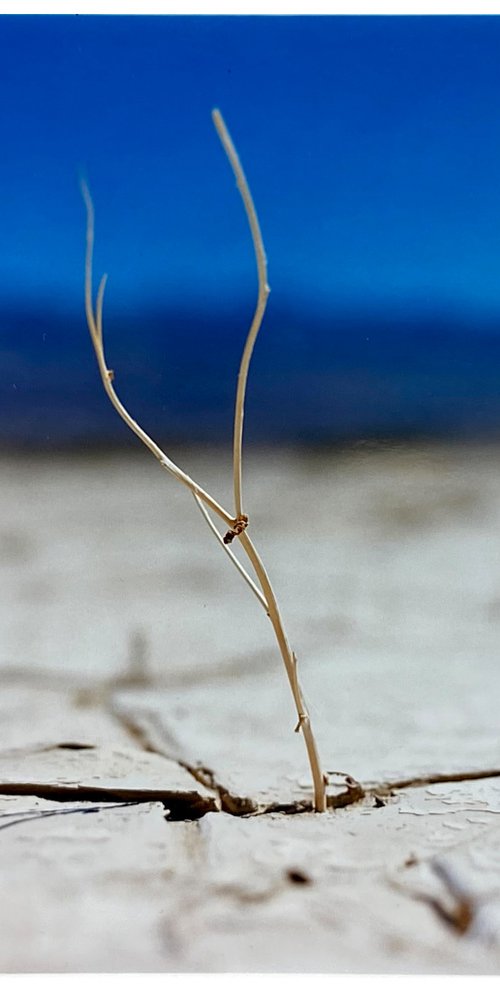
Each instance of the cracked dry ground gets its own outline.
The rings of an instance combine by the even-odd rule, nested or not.
[[[327,815],[312,815],[307,764],[280,664],[265,616],[220,552],[187,498],[143,454],[109,459],[3,457],[0,556],[2,573],[0,669],[0,830],[1,834],[0,971],[267,971],[497,973],[500,966],[500,764],[498,630],[500,623],[500,451],[441,447],[314,456],[253,454],[247,463],[247,502],[255,538],[271,570],[299,663],[325,768],[331,772]],[[224,499],[219,480],[230,476],[221,455],[188,452],[177,459]]]

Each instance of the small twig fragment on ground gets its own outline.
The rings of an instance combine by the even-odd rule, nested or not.
[[[452,927],[460,934],[464,934],[470,929],[475,913],[475,902],[463,880],[461,880],[456,871],[452,866],[440,859],[434,858],[430,864],[431,868],[444,884],[453,901],[450,909],[438,898],[432,898],[433,905],[438,914]]]

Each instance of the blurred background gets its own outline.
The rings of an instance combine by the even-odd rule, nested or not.
[[[78,178],[87,177],[96,209],[95,282],[106,271],[105,344],[118,392],[136,418],[197,481],[231,509],[231,435],[237,369],[257,294],[255,259],[244,210],[210,115],[219,106],[235,141],[257,206],[269,261],[270,300],[250,372],[246,415],[245,502],[254,535],[276,585],[292,642],[328,710],[328,677],[356,726],[363,693],[370,720],[380,720],[390,688],[413,673],[442,687],[444,705],[462,690],[497,667],[500,614],[500,90],[500,17],[184,17],[0,17],[0,519],[0,663],[22,674],[37,669],[93,678],[137,666],[173,683],[249,671],[264,678],[280,664],[264,614],[218,548],[187,493],[166,475],[121,422],[102,391],[82,305],[86,218]]]
[[[83,313],[84,212],[78,185],[80,175],[87,177],[96,207],[96,275],[110,273],[105,308],[107,351],[121,395],[153,435],[169,442],[229,443],[237,366],[257,293],[253,251],[242,206],[209,115],[213,106],[220,107],[239,151],[256,203],[267,250],[272,294],[251,370],[246,441],[314,445],[377,438],[498,436],[500,420],[500,17],[182,17],[4,16],[0,18],[1,137],[0,178],[0,440],[4,446],[135,445],[101,392]]]

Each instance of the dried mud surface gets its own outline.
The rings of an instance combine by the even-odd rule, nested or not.
[[[0,551],[0,813],[2,890],[10,898],[0,902],[0,971],[9,972],[111,971],[222,972],[227,971],[497,973],[500,969],[500,730],[498,721],[500,594],[500,452],[494,448],[429,446],[328,453],[252,453],[246,463],[247,508],[253,535],[272,576],[299,665],[325,769],[330,773],[328,813],[312,815],[309,773],[288,690],[266,616],[218,547],[188,495],[143,454],[107,458],[2,456]],[[181,465],[229,505],[229,461],[217,452],[175,453]]]

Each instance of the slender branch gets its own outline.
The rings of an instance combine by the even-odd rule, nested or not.
[[[251,231],[257,263],[259,283],[257,304],[240,365],[235,410],[233,449],[233,476],[235,507],[234,518],[213,498],[176,465],[159,447],[130,415],[118,397],[112,384],[114,373],[108,368],[104,354],[102,317],[106,275],[102,279],[98,289],[95,313],[93,307],[92,280],[92,267],[94,236],[94,210],[88,187],[83,181],[81,186],[87,212],[87,241],[85,265],[85,307],[88,324],[104,388],[111,402],[128,427],[133,431],[158,460],[177,480],[190,489],[198,506],[211,529],[269,616],[276,636],[285,667],[297,713],[298,722],[295,730],[303,732],[314,784],[314,806],[319,813],[326,810],[325,778],[321,770],[318,752],[297,674],[297,660],[288,643],[275,595],[263,563],[246,531],[248,520],[242,509],[242,443],[245,395],[249,366],[255,341],[260,328],[269,292],[265,254],[257,216],[246,180],[234,146],[219,111],[213,110],[213,121],[230,162],[244,203]],[[227,544],[235,538],[239,539],[261,586],[260,591]],[[207,507],[217,514],[231,529],[223,539],[208,514]]]
[[[104,274],[99,284],[96,302],[96,324],[98,335],[99,344],[101,349],[103,348],[103,304],[105,288],[107,283],[107,274]]]
[[[86,183],[82,181],[81,188],[87,212],[85,279],[85,307],[88,324],[97,359],[99,369],[104,388],[112,404],[127,425],[160,462],[176,479],[187,487],[219,516],[230,527],[235,521],[228,512],[209,494],[177,466],[150,437],[131,416],[118,397],[112,383],[115,374],[107,366],[103,345],[102,324],[102,310],[106,276],[101,281],[97,297],[96,314],[94,315],[92,301],[92,268],[94,237],[94,212],[92,200]]]
[[[250,190],[237,153],[219,110],[214,109],[212,113],[213,122],[230,163],[243,201],[249,224],[255,253],[258,275],[258,297],[255,311],[241,360],[238,377],[233,436],[233,476],[235,511],[235,519],[243,515],[242,491],[242,446],[245,398],[249,367],[256,339],[261,326],[270,290],[267,281],[267,264],[263,241],[257,216]]]
[[[235,508],[235,519],[244,519],[242,493],[242,445],[245,397],[249,368],[255,342],[261,326],[270,290],[267,281],[267,266],[264,246],[256,211],[247,181],[237,153],[220,112],[216,109],[212,113],[213,122],[230,163],[243,201],[251,232],[258,272],[258,295],[254,315],[244,348],[239,370],[235,411],[233,442],[233,477]],[[322,813],[326,808],[325,779],[321,770],[319,757],[308,713],[298,679],[296,658],[288,642],[274,592],[263,564],[245,529],[237,533],[243,547],[251,562],[261,586],[267,606],[267,611],[274,629],[287,674],[297,712],[297,731],[302,730],[304,737],[314,783],[315,808]]]
[[[240,573],[247,584],[253,592],[267,613],[269,613],[268,605],[265,598],[234,553],[224,541],[223,537],[220,533],[210,517],[206,508],[202,501],[194,493],[194,498],[207,523],[222,547],[237,569]]]
[[[303,697],[297,674],[297,660],[289,645],[274,592],[270,581],[261,559],[246,530],[240,535],[239,539],[251,562],[258,578],[268,605],[268,613],[274,630],[285,667],[297,712],[298,723],[295,730],[303,733],[309,760],[314,786],[314,804],[316,811],[322,812],[326,811],[326,781],[322,771],[318,752],[308,712]]]

